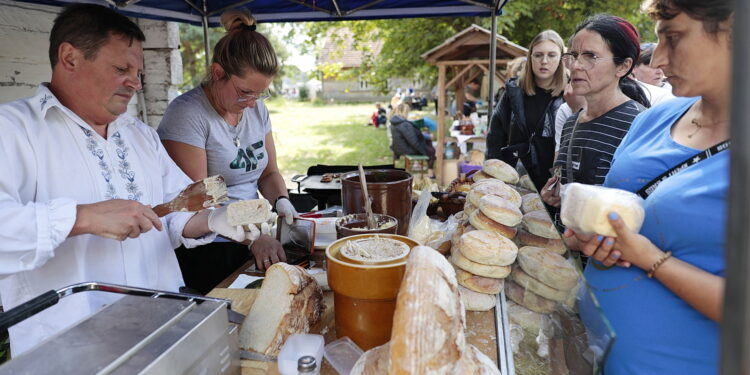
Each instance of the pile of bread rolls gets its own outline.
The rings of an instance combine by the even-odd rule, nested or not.
[[[467,201],[459,225],[453,235],[450,261],[454,265],[463,300],[467,310],[486,311],[495,306],[497,295],[504,287],[509,298],[520,305],[536,312],[550,312],[557,303],[569,299],[577,284],[578,274],[574,266],[563,257],[566,248],[531,181],[527,176],[520,176],[514,168],[500,160],[492,159],[484,161],[483,170],[472,175],[474,182],[467,194]],[[524,261],[526,268],[520,265],[522,257],[542,260],[536,261]],[[553,274],[547,278],[546,273]]]

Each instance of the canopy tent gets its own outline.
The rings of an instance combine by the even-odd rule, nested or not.
[[[226,10],[238,8],[245,8],[250,10],[259,22],[295,22],[318,21],[361,20],[380,19],[452,16],[477,16],[488,17],[492,14],[499,15],[502,7],[500,3],[504,4],[508,0],[443,0],[439,1],[429,0],[78,0],[15,0],[25,2],[60,6],[76,2],[95,3],[117,7],[124,14],[129,16],[189,23],[202,26],[206,20],[209,27],[218,26],[220,14]]]

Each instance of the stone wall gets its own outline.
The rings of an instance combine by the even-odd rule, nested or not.
[[[33,95],[37,86],[43,82],[49,82],[51,75],[51,69],[48,56],[49,34],[54,19],[60,8],[40,5],[0,0],[0,102],[5,102]],[[143,119],[143,103],[145,103],[147,122],[153,127],[158,126],[168,103],[177,96],[176,86],[182,82],[182,64],[179,48],[179,32],[177,23],[138,19],[137,22],[146,35],[144,46],[144,73],[143,92],[133,98],[129,105],[128,112]],[[146,98],[139,105],[139,97]]]

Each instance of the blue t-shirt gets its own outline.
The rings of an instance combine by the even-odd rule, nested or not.
[[[680,374],[718,374],[719,326],[687,303],[655,279],[649,279],[644,271],[636,267],[627,268],[615,267],[604,271],[589,264],[585,271],[586,278],[616,334],[616,340],[605,365],[605,375],[634,374]],[[724,245],[726,198],[729,180],[729,152],[723,152],[683,170],[661,183],[645,202],[645,220],[640,233],[648,238],[662,251],[671,250],[674,257],[714,274],[723,277],[725,270]],[[677,98],[645,111],[638,116],[615,154],[613,164],[603,185],[635,192],[657,176],[700,151],[675,143],[670,134],[672,126],[698,98]]]

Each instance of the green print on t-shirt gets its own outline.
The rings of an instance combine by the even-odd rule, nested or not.
[[[238,147],[237,155],[235,159],[230,163],[230,169],[240,169],[244,168],[246,171],[250,171],[254,170],[258,168],[258,161],[264,158],[264,153],[260,152],[256,155],[253,151],[259,149],[264,145],[262,140],[258,142],[251,145],[244,149]]]

